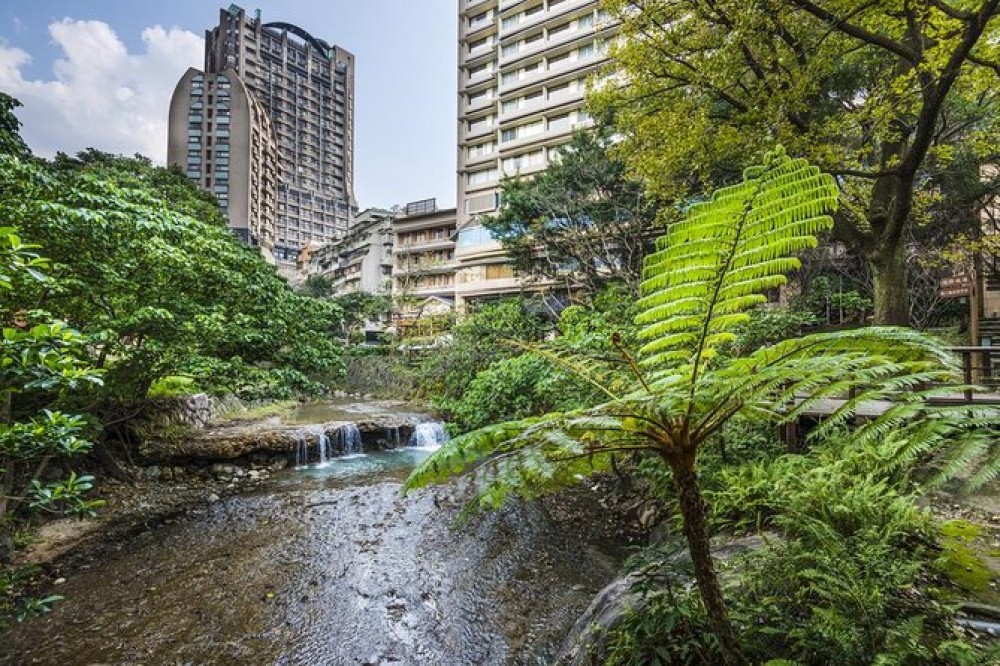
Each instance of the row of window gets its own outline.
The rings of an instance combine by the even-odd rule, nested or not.
[[[550,42],[560,40],[572,33],[593,28],[594,22],[594,14],[587,14],[576,19],[542,30],[506,45],[501,48],[501,57],[510,57],[522,52],[530,50],[540,46],[547,41]]]

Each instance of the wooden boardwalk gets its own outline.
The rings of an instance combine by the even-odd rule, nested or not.
[[[990,385],[984,390],[965,389],[951,393],[942,393],[929,398],[926,403],[932,406],[946,406],[965,405],[981,407],[986,406],[995,406],[1000,417],[1000,394],[996,385],[999,378],[993,372],[994,367],[1000,368],[1000,364],[993,360],[994,354],[1000,360],[1000,347],[958,347],[951,350],[963,357],[964,383],[969,386],[979,383]],[[823,398],[813,403],[800,415],[800,419],[814,419],[821,420],[834,414],[848,402],[849,397],[841,398]],[[884,414],[897,403],[891,400],[870,400],[859,402],[854,411],[853,418],[859,420],[868,420],[876,418]],[[800,423],[796,421],[785,424],[782,428],[782,437],[787,445],[791,448],[795,447],[799,440]],[[792,405],[800,406],[804,399],[798,399]]]

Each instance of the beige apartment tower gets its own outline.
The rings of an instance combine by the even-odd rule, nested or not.
[[[483,219],[499,210],[499,180],[505,176],[527,175],[545,169],[571,139],[574,130],[590,123],[582,108],[588,78],[607,64],[607,49],[618,28],[594,0],[459,0],[457,226],[455,294],[459,308],[469,301],[516,292],[527,286],[514,276],[501,247],[480,224]]]
[[[246,244],[261,247],[267,255],[273,250],[275,239],[276,200],[278,164],[277,149],[267,114],[259,102],[248,92],[237,74],[232,70],[209,74],[190,67],[176,86],[170,102],[167,161],[169,165],[179,167],[198,187],[215,195],[232,231]]]
[[[356,211],[354,191],[354,83],[355,59],[351,53],[314,36],[298,26],[281,22],[263,22],[258,11],[251,15],[234,3],[221,11],[219,25],[205,34],[205,68],[207,72],[235,71],[269,116],[276,141],[279,160],[274,252],[278,261],[294,261],[302,249],[338,239],[346,233]]]

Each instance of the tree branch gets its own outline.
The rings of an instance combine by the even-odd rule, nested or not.
[[[852,23],[815,4],[809,0],[788,0],[791,4],[821,20],[830,24],[845,34],[872,45],[877,46],[902,58],[913,65],[917,65],[917,58],[915,53],[905,45],[896,41],[870,31],[858,25]]]

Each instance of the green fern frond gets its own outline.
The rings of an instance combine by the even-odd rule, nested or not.
[[[717,348],[733,339],[732,329],[748,320],[749,309],[766,301],[765,292],[786,282],[785,274],[800,267],[794,253],[816,246],[815,235],[833,226],[829,213],[836,209],[838,192],[834,179],[803,160],[789,159],[781,149],[767,156],[764,165],[746,170],[743,183],[719,190],[708,202],[694,205],[685,220],[673,225],[665,236],[657,242],[657,251],[645,259],[639,314],[636,318],[643,344],[639,357],[640,365],[657,368],[681,364],[699,364],[713,357]]]

